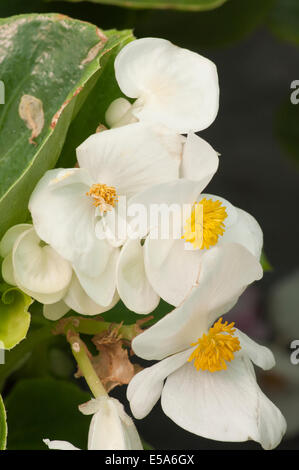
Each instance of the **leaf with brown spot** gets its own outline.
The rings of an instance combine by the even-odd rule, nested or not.
[[[44,119],[43,104],[41,100],[33,96],[29,95],[23,95],[20,101],[19,108],[19,114],[21,118],[25,121],[26,125],[32,132],[29,138],[29,143],[36,145],[35,138],[39,136],[44,126]]]
[[[102,78],[105,74],[107,59],[133,35],[129,30],[121,32],[114,30],[103,32],[95,25],[58,14],[27,14],[6,18],[0,18],[0,49],[1,79],[5,85],[5,103],[0,107],[0,237],[13,224],[24,222],[28,216],[27,204],[31,193],[44,172],[55,166],[66,138],[71,122],[75,119],[95,85],[99,91],[103,87],[108,101],[114,100],[115,76],[109,73],[109,80],[102,83]],[[95,126],[89,129],[89,134],[94,132]],[[106,103],[98,105],[100,108],[107,107]],[[28,141],[28,127],[32,134]]]

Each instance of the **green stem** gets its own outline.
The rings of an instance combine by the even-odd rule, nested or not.
[[[69,329],[67,333],[67,339],[71,346],[71,349],[75,359],[76,359],[78,366],[88,385],[95,398],[105,395],[106,397],[107,393],[98,376],[95,371],[91,362],[88,356],[87,349],[85,345],[81,340],[78,334],[73,330]]]
[[[70,317],[68,322],[66,322],[64,328],[66,333],[70,328],[75,332],[83,334],[94,335],[101,333],[108,330],[112,326],[118,326],[112,322],[101,321],[95,320],[88,318]],[[136,335],[136,324],[130,325],[123,325],[119,328],[118,333],[125,339],[131,341]]]

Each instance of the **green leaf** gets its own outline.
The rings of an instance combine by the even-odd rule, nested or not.
[[[94,3],[113,5],[129,8],[144,9],[171,9],[193,11],[197,11],[208,10],[216,8],[224,4],[228,0],[88,0]],[[83,0],[67,0],[73,3],[77,3]]]
[[[26,337],[27,332],[29,328],[31,315],[28,313],[28,309],[32,302],[31,298],[17,288],[13,287],[8,289],[1,295],[0,302],[0,340],[3,344],[5,349],[11,349]]]
[[[103,65],[97,74],[97,82],[85,102],[79,113],[70,125],[64,146],[57,164],[58,167],[71,167],[75,165],[76,161],[76,155],[75,148],[79,145],[92,134],[94,134],[99,124],[105,124],[105,113],[110,103],[115,99],[123,95],[121,92],[115,79],[114,64],[115,57],[123,46],[134,39],[134,37],[131,31],[124,31],[120,33],[121,41],[120,45],[114,48],[112,52],[103,58]]]
[[[0,105],[0,237],[11,225],[24,221],[27,215],[27,203],[33,188],[46,170],[54,166],[60,154],[70,122],[76,115],[95,83],[100,66],[101,58],[118,46],[122,39],[121,34],[114,30],[104,33],[94,25],[81,21],[72,19],[60,14],[32,14],[0,19],[0,43],[1,79],[5,85],[5,104]],[[22,99],[22,108],[19,107]]]
[[[22,449],[31,449],[35,450],[47,448],[41,439],[48,438],[51,440],[65,440],[82,449],[86,449],[89,425],[91,417],[82,415],[78,409],[78,405],[87,401],[91,398],[89,393],[82,391],[76,384],[49,378],[44,379],[27,379],[18,382],[10,393],[5,402],[7,411],[9,432],[7,447],[9,450]]]
[[[254,31],[264,20],[268,14],[275,0],[229,0],[222,6],[213,10],[196,13],[171,11],[166,12],[155,11],[151,11],[138,17],[137,31],[142,32],[142,36],[163,37],[182,47],[197,51],[201,48],[224,46],[239,41]]]
[[[11,350],[5,353],[5,363],[0,365],[0,391],[2,390],[6,380],[10,375],[17,371],[29,360],[35,355],[39,354],[39,348],[41,344],[48,343],[53,338],[52,331],[53,326],[54,325],[50,324],[41,328],[35,329],[31,328],[26,338],[26,341],[21,342],[18,346]],[[45,365],[45,371],[48,365],[49,364]]]
[[[299,45],[299,4],[298,0],[276,0],[275,5],[270,14],[268,23],[269,27],[273,33],[283,39],[294,43]]]
[[[0,450],[5,450],[6,446],[7,434],[7,432],[6,413],[3,401],[1,395],[0,396]]]

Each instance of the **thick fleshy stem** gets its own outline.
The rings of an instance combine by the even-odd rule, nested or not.
[[[77,362],[78,366],[88,385],[95,398],[102,396],[107,396],[107,393],[105,389],[92,364],[88,355],[87,349],[84,343],[80,338],[77,332],[70,328],[67,332],[66,337],[71,347],[72,353]]]

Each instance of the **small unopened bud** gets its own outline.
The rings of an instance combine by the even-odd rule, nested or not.
[[[105,116],[105,118],[106,122],[109,127],[114,127],[124,116],[131,107],[131,103],[126,99],[124,98],[119,98],[115,100],[114,100],[107,109]]]

